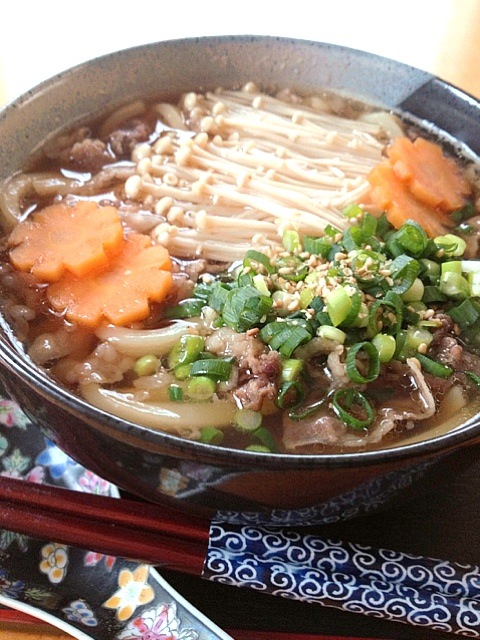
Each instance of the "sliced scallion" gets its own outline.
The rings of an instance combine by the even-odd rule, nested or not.
[[[467,328],[476,323],[480,317],[480,304],[472,299],[468,298],[455,307],[447,311],[447,313],[462,330]]]
[[[301,250],[302,246],[301,246],[299,234],[296,230],[286,229],[282,236],[282,243],[286,251],[290,253],[295,253]]]
[[[374,345],[370,342],[364,341],[352,345],[348,350],[345,363],[346,371],[347,376],[354,382],[360,384],[371,382],[378,377],[380,370],[380,361],[378,352]],[[357,361],[359,356],[366,356],[366,368],[364,374],[359,368]],[[361,366],[363,370],[365,366]]]
[[[356,389],[352,388],[343,388],[335,391],[332,401],[332,407],[336,415],[350,428],[357,430],[364,430],[374,421],[374,412],[372,406],[364,395]]]
[[[234,415],[233,424],[236,429],[244,433],[249,433],[254,431],[261,427],[262,423],[263,417],[261,412],[243,408],[237,410]]]
[[[393,279],[394,283],[391,290],[401,295],[410,289],[419,273],[420,266],[418,261],[411,257],[406,255],[400,255],[391,263],[391,278]]]
[[[396,342],[394,336],[381,333],[377,333],[372,339],[372,344],[374,345],[378,352],[380,362],[383,363],[389,362],[393,357],[395,352],[396,346]]]
[[[230,377],[232,369],[232,363],[229,359],[213,358],[198,360],[190,364],[190,377],[198,376],[207,377],[217,381],[228,381]]]
[[[221,444],[224,438],[224,433],[219,429],[215,427],[208,426],[200,428],[200,442],[207,444],[217,445]]]
[[[332,322],[333,326],[337,326],[343,323],[350,312],[352,305],[352,299],[345,288],[340,285],[329,292],[326,297],[326,306],[328,314]]]
[[[266,448],[270,452],[274,452],[278,449],[274,438],[269,430],[265,427],[260,427],[252,433],[252,436],[260,441],[261,445]]]
[[[325,325],[321,325],[317,330],[317,334],[318,336],[326,339],[331,340],[340,344],[344,344],[347,336],[345,332],[340,329],[336,327]]]
[[[282,384],[278,393],[276,401],[277,406],[282,409],[298,405],[305,397],[305,392],[303,387],[298,380],[290,380],[282,383]]]
[[[140,377],[153,375],[157,370],[159,363],[159,358],[155,355],[151,354],[147,354],[137,359],[135,363],[133,368],[136,375]]]
[[[434,359],[422,354],[416,354],[415,358],[417,358],[421,365],[423,370],[428,373],[437,377],[444,378],[451,376],[455,371],[450,367],[434,360]]]
[[[177,304],[166,308],[163,314],[164,317],[168,319],[181,319],[200,316],[205,303],[202,299],[194,298],[189,298],[181,301]]]
[[[170,368],[174,368],[180,365],[193,362],[203,350],[205,342],[205,338],[195,335],[186,334],[181,337],[171,350],[168,356],[168,364]]]
[[[184,398],[183,388],[180,386],[175,384],[171,384],[168,389],[168,391],[169,399],[175,402],[183,402]]]
[[[254,249],[251,249],[246,252],[243,263],[243,266],[252,268],[256,273],[260,265],[265,269],[268,274],[272,274],[275,270],[271,263],[270,258],[265,254],[261,252]]]
[[[186,393],[190,399],[196,402],[203,402],[212,398],[216,389],[216,385],[214,381],[211,377],[203,376],[198,376],[190,379],[187,384]]]
[[[273,302],[271,297],[261,294],[254,286],[247,286],[245,287],[233,289],[228,292],[222,310],[222,318],[226,325],[241,333],[258,325],[272,308]]]

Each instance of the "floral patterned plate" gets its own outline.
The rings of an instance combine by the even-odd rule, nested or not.
[[[0,605],[21,611],[43,620],[81,640],[230,640],[230,636],[221,630],[193,607],[164,580],[153,567],[126,560],[27,536],[0,529]],[[119,497],[117,488],[79,465],[62,452],[40,433],[15,403],[8,399],[0,388],[0,474],[23,479],[27,482],[51,484],[73,490]]]

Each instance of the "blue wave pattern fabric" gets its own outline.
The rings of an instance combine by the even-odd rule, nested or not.
[[[253,588],[274,595],[420,626],[468,637],[480,637],[480,566],[465,565],[356,544],[325,539],[293,529],[226,525],[222,523],[212,523],[203,577],[230,585]]]

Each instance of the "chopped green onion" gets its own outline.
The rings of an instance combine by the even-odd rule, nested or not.
[[[425,286],[420,278],[416,278],[410,288],[401,295],[403,301],[407,303],[422,300],[424,292]]]
[[[268,274],[272,274],[276,269],[272,266],[270,258],[265,254],[256,250],[252,249],[246,252],[243,262],[243,267],[251,267],[255,271],[257,271],[259,265],[263,267],[267,272]]]
[[[263,295],[253,286],[248,286],[240,288],[233,289],[228,292],[222,311],[222,318],[226,325],[229,326],[238,332],[242,333],[258,325],[265,317],[271,309],[273,304],[271,297]]]
[[[303,250],[313,255],[318,255],[324,258],[327,258],[330,252],[333,242],[331,237],[327,236],[320,237],[310,236],[303,236]]]
[[[227,359],[213,358],[198,360],[190,364],[190,377],[199,376],[205,376],[217,381],[228,381],[231,375],[232,365],[231,361]]]
[[[372,343],[364,341],[353,345],[348,350],[345,363],[347,376],[355,383],[362,384],[370,382],[374,380],[378,377],[380,370],[380,361],[378,351]],[[357,363],[357,356],[364,354],[367,358],[367,367],[364,375],[359,369]]]
[[[186,392],[190,399],[199,402],[208,400],[212,398],[216,390],[216,385],[212,378],[205,376],[198,376],[190,379],[187,385]]]
[[[270,342],[270,346],[274,349],[278,350],[282,355],[288,358],[290,357],[297,347],[311,340],[312,334],[301,326],[293,326],[287,325],[287,329],[274,337],[274,339]]]
[[[451,376],[455,372],[452,368],[448,366],[438,362],[427,356],[422,354],[418,354],[415,356],[421,364],[423,370],[428,373],[437,377],[444,378]]]
[[[349,427],[353,429],[360,430],[366,429],[374,420],[374,412],[372,407],[366,397],[356,389],[352,388],[342,388],[334,392],[332,403],[332,407],[337,416]]]
[[[401,331],[395,336],[396,340],[396,350],[393,358],[403,361],[412,356],[418,357],[418,350],[421,345],[425,345],[428,347],[432,341],[433,337],[432,333],[426,327],[417,327],[413,326]]]
[[[462,330],[465,329],[474,324],[480,319],[480,303],[468,298],[457,306],[447,311],[447,313]]]
[[[391,240],[398,243],[407,254],[414,257],[420,257],[424,252],[428,242],[428,238],[426,233],[422,227],[417,223],[415,221],[409,220],[400,227],[399,230],[392,235]]]
[[[333,326],[338,326],[346,319],[352,306],[352,299],[344,287],[339,286],[327,293],[326,300],[326,305],[328,314],[332,322]]]
[[[270,296],[271,295],[267,284],[265,276],[261,274],[257,274],[253,276],[252,281],[253,286],[262,294],[266,296]]]
[[[480,272],[472,272],[467,273],[467,280],[469,284],[470,288],[470,295],[474,297],[480,297]]]
[[[270,452],[274,452],[277,450],[277,446],[275,440],[272,435],[270,431],[265,427],[261,427],[252,433],[252,436],[259,440],[263,446]]]
[[[460,261],[460,268],[461,272],[465,273],[474,272],[479,272],[480,274],[480,261],[478,260],[464,260]]]
[[[393,358],[396,348],[396,343],[395,339],[393,335],[388,335],[381,333],[377,333],[372,339],[372,343],[378,352],[380,363],[384,363],[388,362]]]
[[[406,255],[400,255],[391,263],[391,277],[394,282],[392,289],[395,293],[402,294],[406,292],[413,284],[419,273],[420,266],[418,261],[411,257]]]
[[[224,438],[224,433],[219,429],[215,427],[208,426],[200,428],[200,442],[207,444],[220,445]]]
[[[246,447],[245,450],[248,451],[263,453],[271,453],[271,450],[266,446],[258,444],[251,444]]]
[[[205,303],[202,299],[194,298],[189,298],[181,301],[177,304],[166,308],[162,316],[169,319],[180,319],[200,316]]]
[[[170,368],[174,368],[180,365],[193,362],[203,350],[206,338],[196,335],[187,334],[182,336],[170,351],[168,357],[168,364]]]
[[[299,359],[287,358],[282,361],[282,366],[281,375],[282,381],[286,382],[291,381],[297,380],[301,373],[304,365],[303,361]]]
[[[238,430],[245,433],[249,433],[254,431],[261,427],[263,418],[262,413],[254,410],[242,408],[244,409],[239,409],[235,412],[233,422],[234,427]]]
[[[470,293],[470,286],[468,282],[461,274],[454,271],[448,271],[448,270],[442,273],[439,286],[440,292],[446,295],[447,297],[458,300],[464,299],[468,297]]]
[[[264,325],[260,330],[258,335],[261,340],[266,344],[270,344],[271,339],[278,333],[285,329],[287,323],[282,321],[274,321]]]
[[[358,204],[352,203],[348,205],[342,210],[342,215],[347,218],[351,219],[357,218],[364,215],[364,211]]]
[[[438,286],[431,285],[427,285],[424,289],[424,293],[422,299],[422,300],[428,307],[428,304],[438,302],[444,302],[449,299],[445,294],[441,292]]]
[[[299,301],[299,305],[301,309],[307,308],[311,303],[315,296],[315,293],[313,289],[307,287],[303,287],[300,292]]]
[[[155,355],[151,354],[147,354],[137,359],[133,367],[135,374],[140,377],[153,375],[157,370],[159,363],[159,358]]]
[[[276,403],[279,408],[283,409],[287,407],[295,406],[303,400],[305,396],[305,392],[303,387],[298,380],[289,380],[282,383],[276,399]]]
[[[300,251],[302,247],[301,248],[300,238],[298,232],[294,230],[286,229],[282,236],[282,243],[286,251],[290,253],[294,253]]]
[[[292,408],[288,414],[290,419],[296,421],[300,421],[309,416],[315,413],[330,402],[330,397],[326,394],[325,396],[309,404],[305,405],[297,405]]]
[[[445,234],[447,235],[439,236],[434,238],[434,242],[440,250],[441,249],[444,256],[453,257],[458,257],[463,255],[465,251],[466,247],[466,242],[461,238],[453,234]]]
[[[190,377],[191,364],[187,363],[188,364],[184,364],[176,366],[173,370],[174,375],[177,380],[185,380]]]
[[[184,398],[183,389],[181,386],[175,384],[171,384],[168,389],[168,391],[169,399],[175,402],[183,402]]]
[[[474,372],[472,371],[466,371],[465,374],[475,385],[480,387],[480,376]]]
[[[441,272],[441,268],[439,263],[432,260],[423,257],[420,261],[420,277],[424,280],[428,280],[430,284],[435,285],[439,283]]]
[[[350,298],[351,303],[350,308],[344,320],[340,323],[342,327],[359,326],[362,322],[363,318],[361,313],[362,307],[362,298],[359,292],[356,290]],[[368,312],[365,312],[366,316],[368,316]]]
[[[334,341],[340,344],[344,344],[346,339],[347,335],[344,331],[336,327],[325,325],[321,325],[317,330],[317,336]]]
[[[302,260],[298,257],[292,255],[287,257],[282,257],[277,260],[276,266],[278,275],[285,280],[292,282],[299,282],[305,279],[309,272],[309,266]]]
[[[390,334],[396,334],[401,327],[403,320],[403,305],[400,296],[394,297],[397,293],[392,296],[377,300],[370,307],[368,322],[368,327],[371,335],[375,335],[383,330]]]

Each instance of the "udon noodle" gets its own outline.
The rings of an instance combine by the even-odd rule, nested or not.
[[[31,167],[7,180],[0,190],[0,205],[5,233],[2,264],[3,312],[32,361],[95,406],[134,423],[201,442],[267,452],[311,453],[371,448],[397,441],[435,419],[455,414],[470,402],[480,381],[478,324],[480,288],[475,166],[442,147],[440,140],[391,113],[325,92],[305,97],[287,89],[271,96],[250,83],[241,89],[183,94],[176,104],[141,99],[49,141]]]

